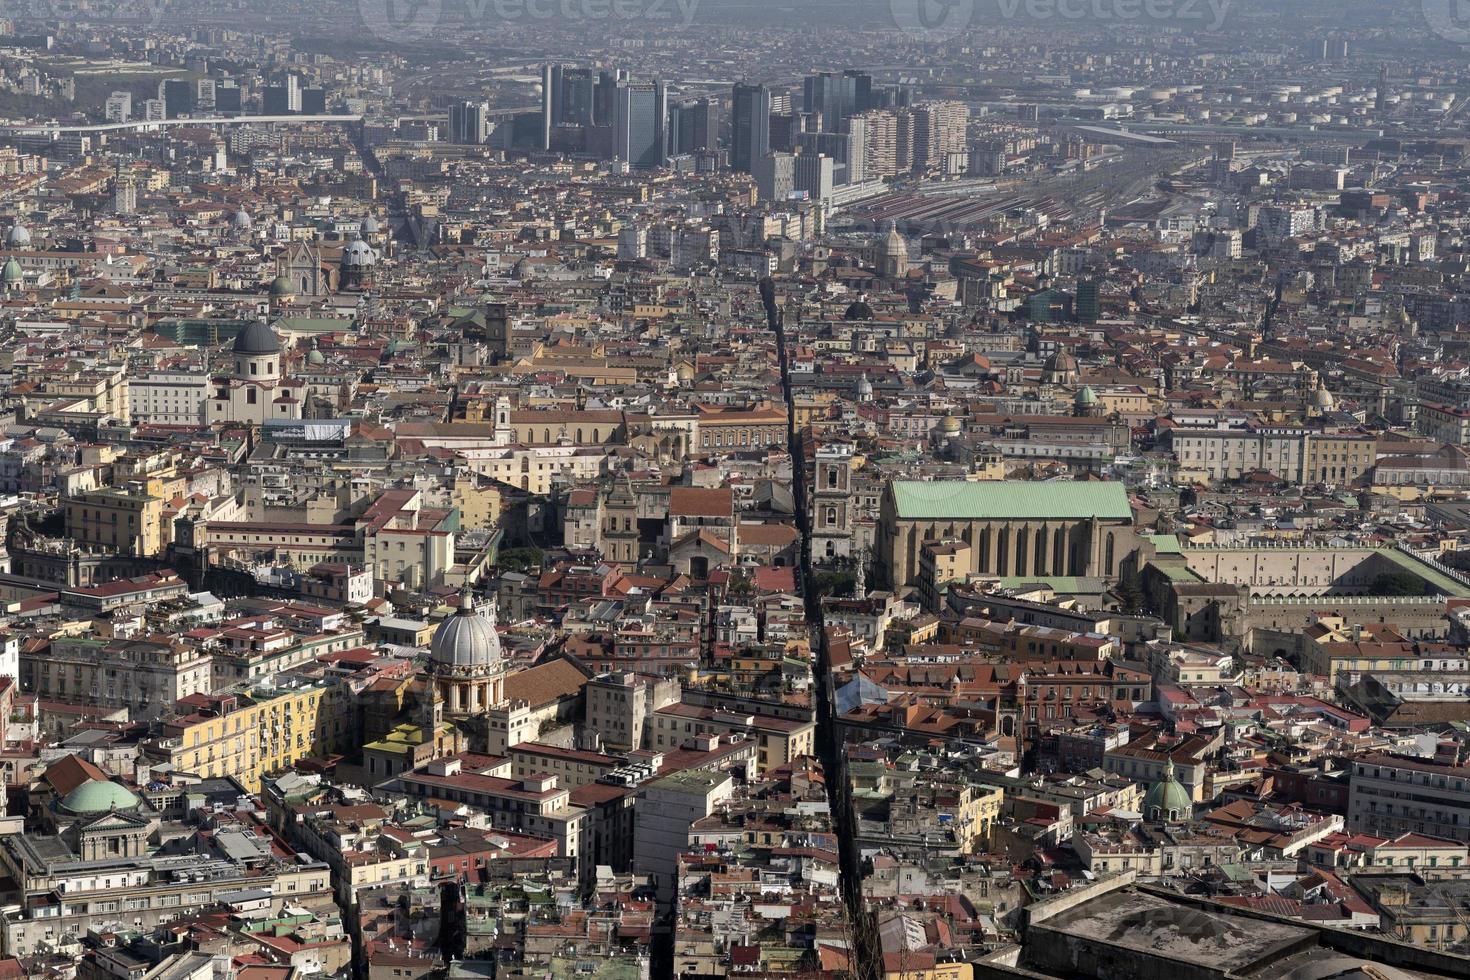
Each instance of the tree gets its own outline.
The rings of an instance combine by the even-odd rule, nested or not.
[[[500,552],[497,556],[497,563],[503,572],[519,572],[523,573],[535,570],[540,570],[544,554],[540,549],[532,547],[508,549]]]
[[[1126,615],[1141,615],[1144,611],[1145,597],[1139,581],[1137,575],[1128,575],[1120,581],[1118,592],[1120,611]]]
[[[1371,587],[1371,594],[1387,596],[1418,596],[1430,594],[1424,582],[1417,576],[1407,572],[1380,573],[1374,580]]]

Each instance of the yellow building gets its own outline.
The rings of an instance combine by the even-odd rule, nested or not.
[[[954,832],[961,845],[961,853],[969,854],[984,850],[987,845],[993,828],[1000,819],[1004,800],[1004,791],[1000,787],[984,785],[970,785],[961,792],[954,816]]]
[[[920,551],[918,588],[925,608],[931,612],[938,612],[941,604],[941,597],[950,583],[967,579],[972,564],[971,547],[963,541],[948,539],[943,541],[930,541],[923,544]]]
[[[234,776],[250,793],[259,792],[264,776],[286,769],[301,759],[344,748],[352,736],[348,713],[342,709],[343,688],[335,682],[280,674],[269,682],[238,693],[221,695],[218,714],[197,713],[164,723],[164,738],[154,740],[145,750],[152,760],[204,777]]]
[[[151,556],[161,552],[165,541],[162,518],[164,502],[161,498],[148,493],[141,486],[134,489],[104,488],[80,494],[65,500],[65,534],[79,544],[139,556]]]
[[[1317,482],[1340,484],[1356,482],[1372,469],[1376,462],[1376,440],[1372,435],[1339,434],[1313,434],[1308,441],[1305,465],[1304,482],[1312,483]]]
[[[906,955],[900,953],[885,959],[884,980],[974,980],[973,966],[968,963],[935,963],[933,954],[916,952]]]
[[[502,504],[500,492],[492,485],[482,485],[475,477],[464,476],[456,479],[452,492],[452,505],[460,510],[462,526],[467,529],[488,529],[496,526],[500,519]]]

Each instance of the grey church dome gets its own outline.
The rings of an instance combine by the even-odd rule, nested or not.
[[[499,668],[501,659],[501,644],[495,621],[494,602],[483,612],[475,608],[473,596],[467,589],[462,595],[460,608],[438,626],[430,645],[430,660],[438,667],[489,671]]]
[[[344,249],[341,262],[343,266],[370,266],[376,263],[376,256],[372,248],[363,239],[359,238],[354,240]]]
[[[232,350],[236,354],[255,356],[279,353],[281,349],[279,337],[263,320],[254,320],[236,336]]]
[[[23,248],[31,245],[31,236],[29,232],[21,223],[17,222],[9,230],[6,237],[6,246],[13,248]]]

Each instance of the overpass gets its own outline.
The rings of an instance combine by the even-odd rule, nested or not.
[[[118,123],[100,123],[68,126],[51,124],[27,124],[0,126],[0,136],[17,136],[91,134],[124,131],[154,131],[169,127],[194,126],[220,126],[262,124],[280,124],[293,125],[317,123],[330,124],[357,124],[365,120],[361,114],[285,114],[281,115],[252,115],[175,118],[160,120],[136,120]],[[492,108],[486,114],[493,118],[503,118],[541,109],[539,104]],[[423,115],[409,115],[394,117],[398,119],[434,121],[447,119],[447,112]]]
[[[256,124],[360,123],[364,117],[359,114],[325,114],[313,115],[288,114],[284,115],[253,115],[180,118],[161,120],[139,120],[117,123],[104,123],[70,126],[43,124],[25,124],[0,127],[0,135],[12,136],[90,134],[132,130],[151,131],[180,126],[210,126]]]

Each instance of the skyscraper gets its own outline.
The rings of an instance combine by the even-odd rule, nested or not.
[[[177,118],[193,111],[195,104],[195,87],[191,82],[181,79],[167,79],[160,82],[158,92],[159,98],[163,101],[168,118]]]
[[[756,162],[770,151],[770,118],[772,110],[772,93],[765,84],[735,83],[732,93],[730,164],[734,171],[753,173]]]
[[[717,106],[714,100],[705,98],[681,102],[671,114],[670,141],[670,152],[684,154],[715,149],[717,144],[718,128]]]
[[[326,97],[325,90],[320,87],[309,87],[301,89],[301,113],[305,115],[320,115],[326,113]]]
[[[649,83],[621,83],[618,89],[615,136],[616,155],[633,169],[646,170],[663,166],[668,160],[666,133],[668,112],[666,87],[660,79]]]
[[[615,123],[617,107],[619,84],[627,79],[626,73],[620,69],[599,71],[593,91],[593,111],[591,124],[595,126],[610,126]]]
[[[237,115],[241,113],[243,105],[242,98],[242,90],[233,80],[226,80],[216,84],[215,91],[215,113],[222,115]]]
[[[866,179],[866,143],[867,121],[860,117],[850,119],[851,131],[846,133],[817,132],[800,134],[798,144],[805,154],[824,154],[832,159],[834,170],[834,179],[836,184],[859,183]]]
[[[264,88],[262,110],[265,115],[277,115],[300,114],[302,101],[300,81],[297,75],[286,75],[278,84]]]
[[[821,201],[829,198],[833,195],[834,179],[834,160],[825,154],[815,153],[801,154],[795,158],[794,177],[795,190],[807,193],[810,199]]]
[[[860,120],[865,133],[865,176],[869,179],[895,175],[898,171],[898,114],[890,110],[877,110],[865,113],[849,122],[850,128]]]
[[[562,76],[561,65],[545,64],[542,69],[541,115],[538,142],[541,149],[546,150],[551,147],[551,130],[557,123],[560,110],[559,102]]]
[[[803,83],[803,112],[820,115],[823,132],[845,132],[845,124],[850,117],[873,107],[872,78],[866,73],[849,70],[841,73],[821,72],[807,77]]]
[[[595,114],[597,79],[595,74],[590,68],[570,68],[563,71],[560,89],[559,113],[555,123],[560,125],[589,126],[596,124]]]
[[[465,101],[451,106],[449,112],[448,140],[453,143],[462,144],[483,144],[489,135],[488,115],[490,107],[484,102],[476,103]]]
[[[914,170],[929,170],[941,168],[948,154],[965,152],[969,110],[964,103],[949,101],[924,102],[912,108],[912,166]]]

